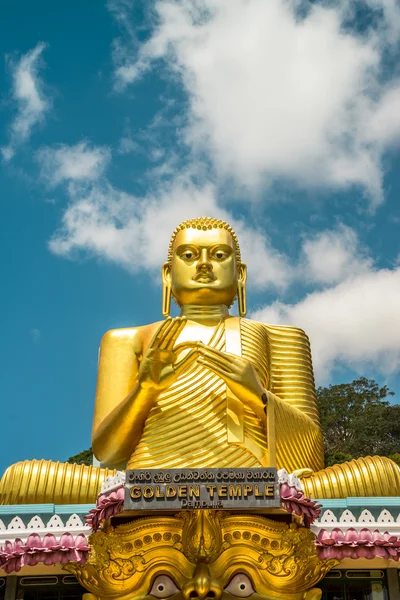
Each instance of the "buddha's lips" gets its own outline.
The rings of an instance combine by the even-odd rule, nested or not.
[[[215,275],[211,272],[200,272],[193,277],[194,281],[198,282],[199,281],[204,280],[204,282],[214,282],[216,279]]]

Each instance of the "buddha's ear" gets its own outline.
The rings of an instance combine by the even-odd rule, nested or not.
[[[162,266],[162,281],[163,285],[166,284],[170,284],[171,282],[171,266],[169,262],[165,262]]]
[[[237,278],[238,284],[238,303],[239,314],[242,318],[246,315],[247,309],[246,286],[247,276],[247,265],[241,262],[238,266],[238,280]]]
[[[167,262],[162,265],[162,315],[165,317],[169,316],[170,312],[171,296],[171,265]]]
[[[244,263],[240,263],[238,266],[238,282],[240,282],[244,285],[246,285],[247,277],[247,265]]]

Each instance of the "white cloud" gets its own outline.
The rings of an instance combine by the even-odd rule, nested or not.
[[[38,343],[40,341],[41,337],[41,332],[40,330],[36,328],[32,328],[29,333],[30,333],[32,340],[34,343]]]
[[[232,218],[231,214],[217,205],[213,185],[197,187],[183,174],[164,186],[158,185],[156,193],[140,198],[125,193],[114,188],[106,181],[89,186],[70,184],[68,188],[71,202],[63,216],[61,228],[56,232],[49,244],[51,252],[72,258],[76,252],[85,252],[89,255],[113,262],[132,272],[144,270],[159,274],[160,265],[166,260],[169,238],[178,223],[186,219],[203,215],[209,215],[227,220],[236,230],[240,240],[243,258],[251,263],[250,277],[253,286],[285,288],[288,284],[291,272],[284,257],[272,248],[265,233],[247,225],[242,221]]]
[[[346,280],[334,287],[312,293],[296,304],[284,304],[277,302],[252,314],[252,318],[272,324],[290,324],[303,328],[310,337],[314,366],[317,378],[320,383],[328,381],[331,373],[336,367],[345,365],[363,374],[373,370],[387,375],[399,372],[400,358],[400,321],[398,316],[400,303],[400,267],[392,270],[380,270],[367,272]]]
[[[152,5],[157,18],[151,38],[138,48],[135,43],[130,57],[128,47],[114,54],[117,64],[116,75],[121,87],[136,80],[156,59],[163,59],[183,84],[189,99],[188,125],[184,131],[186,142],[194,149],[207,151],[220,177],[232,178],[239,184],[258,189],[279,178],[291,180],[301,185],[341,188],[359,185],[369,194],[371,205],[378,205],[383,199],[383,179],[382,156],[386,149],[400,140],[400,111],[396,110],[400,93],[400,79],[393,78],[389,84],[381,83],[383,50],[400,36],[400,11],[394,0],[369,0],[370,7],[383,12],[375,14],[380,26],[363,35],[343,28],[343,20],[350,10],[347,2],[338,2],[329,6],[310,4],[308,15],[301,20],[295,12],[298,3],[280,0],[156,0]],[[111,3],[121,23],[127,25],[127,7]]]
[[[41,168],[41,177],[51,186],[55,186],[66,181],[92,181],[98,179],[104,171],[111,158],[111,151],[106,147],[94,146],[87,141],[83,141],[73,146],[59,145],[55,148],[47,147],[43,147],[37,152],[36,156]]]
[[[140,151],[140,147],[138,143],[133,140],[129,135],[125,135],[123,136],[122,136],[119,142],[118,153],[123,155],[131,153]]]
[[[341,224],[335,229],[318,233],[312,238],[304,240],[302,247],[302,256],[300,261],[299,274],[305,277],[306,281],[323,284],[331,284],[338,283],[350,277],[370,270],[373,265],[373,261],[368,255],[367,249],[361,247],[356,232],[352,229]]]
[[[15,153],[14,149],[11,146],[1,147],[0,149],[3,159],[3,160],[7,162],[12,159]]]
[[[39,69],[41,65],[41,56],[47,44],[39,43],[35,48],[21,57],[17,64],[11,63],[13,80],[12,97],[16,103],[17,109],[16,117],[10,126],[10,138],[9,145],[1,149],[2,154],[4,161],[9,161],[14,155],[17,147],[24,142],[28,140],[34,127],[44,119],[44,115],[50,108],[51,104],[48,98],[45,97],[43,90],[43,83],[39,75]]]

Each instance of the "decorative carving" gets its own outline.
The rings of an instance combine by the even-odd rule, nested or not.
[[[175,517],[160,516],[134,520],[128,523],[114,527],[107,520],[104,530],[93,534],[89,540],[92,549],[87,564],[70,563],[64,568],[74,574],[85,588],[99,600],[111,599],[130,600],[147,596],[156,577],[167,573],[181,593],[177,598],[190,599],[193,591],[206,598],[209,591],[218,600],[237,574],[243,574],[251,581],[257,595],[267,600],[320,600],[320,591],[313,587],[338,561],[334,559],[320,561],[316,554],[315,535],[309,530],[294,523],[288,525],[255,515],[233,515],[221,511],[199,511],[185,512]]]
[[[54,514],[50,519],[47,524],[48,529],[60,529],[64,528],[64,524],[60,516],[56,514]]]
[[[198,560],[203,560],[207,562],[211,562],[216,559],[220,551],[222,541],[221,534],[221,529],[219,521],[219,512],[215,516],[211,510],[203,510],[184,514],[185,524],[183,530],[183,551],[190,561],[194,563]]]
[[[356,519],[354,515],[350,510],[346,509],[342,514],[339,519],[339,522],[342,523],[355,523],[356,521]]]
[[[10,530],[20,530],[25,529],[25,525],[21,518],[18,516],[17,516],[13,518],[9,524],[7,529]]]
[[[383,509],[379,515],[378,518],[378,522],[387,523],[394,523],[394,519],[392,515],[387,509]]]
[[[45,527],[44,523],[40,516],[36,515],[35,516],[31,518],[27,525],[27,529],[31,529],[38,530],[44,529]]]
[[[359,518],[359,522],[362,523],[371,523],[375,522],[375,519],[370,511],[366,509],[364,509],[361,513]]]
[[[335,523],[337,522],[337,518],[332,511],[328,509],[329,510],[324,511],[320,520],[321,523]]]
[[[84,525],[82,519],[75,513],[69,517],[69,518],[66,523],[66,528],[82,528]]]

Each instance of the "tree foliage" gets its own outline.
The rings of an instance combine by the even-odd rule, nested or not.
[[[83,451],[67,459],[67,463],[79,464],[83,464],[91,467],[93,459],[93,455],[92,448]]]
[[[387,399],[394,395],[387,386],[380,387],[376,381],[362,377],[349,383],[317,388],[317,395],[320,409],[321,421],[325,446],[325,464],[328,466],[363,456],[373,455],[390,456],[396,460],[396,454],[400,453],[400,405],[393,404]]]

